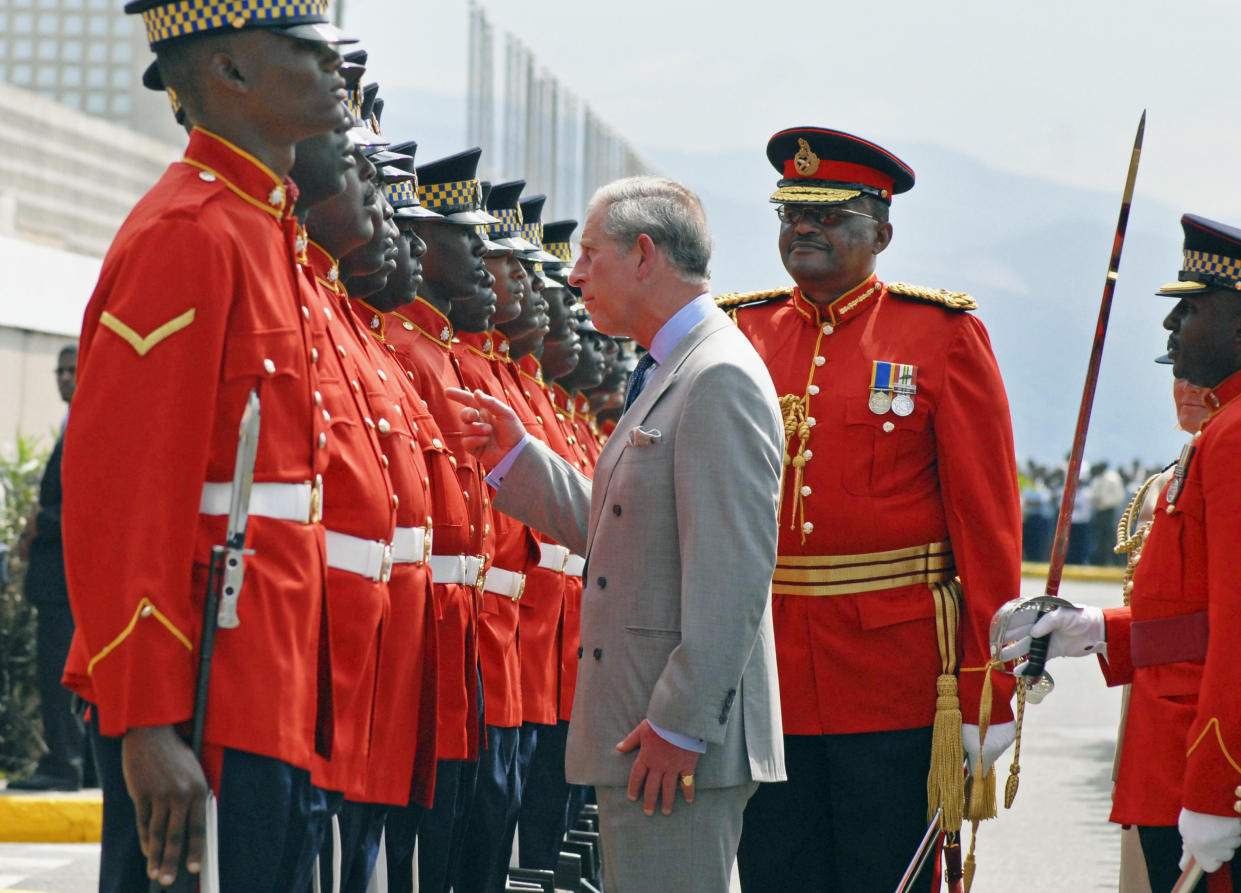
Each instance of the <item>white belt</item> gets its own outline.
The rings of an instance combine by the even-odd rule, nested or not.
[[[518,601],[524,592],[526,578],[524,573],[510,571],[499,568],[493,566],[486,572],[484,590],[507,597],[514,601]]]
[[[452,584],[463,584],[469,586],[477,586],[484,562],[479,556],[467,555],[454,555],[450,556],[432,555],[429,560],[433,583]]]
[[[252,483],[248,514],[304,523],[314,523],[321,520],[322,504],[322,476],[317,476],[314,483]],[[200,501],[200,513],[207,515],[228,515],[230,508],[232,489],[232,482],[205,482]]]
[[[432,545],[432,530],[427,527],[397,527],[392,540],[392,555],[393,563],[405,563],[424,564],[431,555]]]
[[[541,543],[540,548],[541,554],[538,567],[552,570],[574,576],[581,576],[585,566],[585,557],[572,553],[567,547],[552,543]]]
[[[370,540],[330,531],[325,531],[327,562],[329,567],[357,574],[375,581],[386,582],[390,577],[393,558],[391,546],[382,541]]]

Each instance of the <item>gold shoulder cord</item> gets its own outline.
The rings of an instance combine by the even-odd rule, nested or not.
[[[1151,521],[1134,530],[1147,493],[1152,484],[1162,476],[1161,472],[1149,477],[1138,490],[1122,514],[1117,527],[1117,542],[1113,553],[1127,555],[1127,564],[1124,574],[1122,590],[1124,605],[1129,606],[1133,587],[1133,579],[1145,540],[1152,523]]]

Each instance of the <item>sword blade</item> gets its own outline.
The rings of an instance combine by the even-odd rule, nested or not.
[[[1172,889],[1171,893],[1189,893],[1194,889],[1205,874],[1204,870],[1201,865],[1191,858],[1191,860],[1189,864],[1180,876]]]
[[[1127,226],[1144,135],[1146,113],[1144,109],[1139,123],[1133,147],[1099,311],[1098,319],[1080,405],[1075,434],[1067,470],[1045,588],[1045,595],[1055,597],[1058,593],[1066,559],[1072,513],[1076,497],[1086,438],[1096,390],[1101,359]],[[1048,645],[1047,638],[1034,639],[1031,644],[1027,674],[1034,682],[1041,676]]]

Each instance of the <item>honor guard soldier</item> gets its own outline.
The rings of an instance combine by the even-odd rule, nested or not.
[[[487,572],[479,621],[479,652],[483,687],[486,748],[480,751],[475,791],[469,808],[463,849],[465,853],[453,888],[459,893],[482,893],[503,890],[512,850],[509,827],[515,822],[521,794],[519,755],[522,720],[520,677],[517,648],[519,604],[526,587],[526,571],[531,555],[538,554],[538,542],[529,528],[506,515],[491,512],[495,538],[492,563]],[[503,400],[507,397],[492,364],[495,318],[510,320],[520,312],[520,301],[514,301],[508,289],[502,310],[498,298],[499,280],[492,275],[469,295],[450,304],[449,317],[456,333],[452,349],[467,387]],[[497,241],[510,230],[505,220],[517,212],[517,198],[524,183],[519,181],[494,187],[482,184],[487,213],[500,220],[477,228],[484,247],[484,258],[511,256],[513,250]]]
[[[1178,300],[1164,321],[1174,376],[1204,389],[1210,413],[1197,437],[1186,445],[1158,500],[1133,578],[1129,606],[1105,609],[1088,606],[1055,609],[1033,623],[1008,628],[1015,643],[1001,652],[1004,659],[1019,658],[1029,651],[1030,636],[1049,636],[1048,657],[1097,654],[1108,685],[1132,684],[1110,820],[1137,826],[1152,890],[1171,889],[1191,855],[1210,876],[1195,891],[1234,889],[1241,880],[1241,863],[1234,858],[1241,836],[1235,790],[1241,782],[1241,696],[1236,685],[1236,643],[1241,635],[1241,601],[1235,584],[1241,571],[1241,488],[1234,469],[1241,446],[1241,230],[1188,213],[1182,217],[1184,257],[1178,281],[1163,286],[1156,294]]]
[[[338,33],[329,23],[324,2],[234,3],[138,1],[125,9],[142,15],[163,84],[175,91],[195,127],[185,153],[128,215],[109,251],[84,321],[79,385],[64,451],[64,535],[77,636],[65,682],[91,704],[106,806],[100,889],[143,890],[149,876],[169,885],[184,855],[191,874],[203,865],[204,803],[208,786],[218,795],[218,873],[220,890],[296,889],[307,884],[313,845],[322,835],[321,793],[309,781],[313,755],[331,753],[333,731],[324,607],[325,543],[320,518],[332,431],[313,400],[319,373],[312,323],[299,311],[298,228],[292,212],[297,190],[288,178],[297,142],[344,123]],[[223,543],[232,510],[245,524],[244,578],[214,640],[201,767],[179,733],[193,712],[211,547]],[[262,420],[246,519],[232,498],[233,482],[251,472],[239,449],[239,423],[251,392],[257,394]]]
[[[893,195],[913,188],[914,172],[891,153],[857,136],[819,128],[794,128],[774,135],[766,151],[781,180],[771,199],[779,219],[779,250],[795,287],[719,299],[767,362],[780,399],[787,440],[773,604],[788,782],[762,786],[747,806],[739,855],[740,881],[747,892],[822,888],[889,892],[896,886],[938,803],[928,804],[928,785],[960,783],[961,743],[972,764],[978,761],[980,708],[990,712],[984,766],[1014,739],[1009,681],[993,678],[991,703],[981,704],[989,657],[989,623],[994,610],[1019,591],[1020,511],[1008,404],[989,340],[968,295],[881,281],[875,274],[876,258],[893,238],[888,209]],[[930,778],[933,723],[941,730],[943,778]],[[953,729],[959,675],[960,733]],[[929,889],[929,870],[915,889]]]
[[[496,219],[481,210],[481,185],[475,175],[482,150],[475,148],[417,167],[419,200],[423,206],[441,215],[443,219],[414,219],[411,226],[426,246],[417,300],[394,312],[386,323],[385,336],[442,431],[442,440],[455,458],[459,485],[469,511],[464,527],[443,526],[435,502],[435,552],[431,561],[438,633],[438,761],[433,809],[424,816],[407,810],[389,815],[388,836],[409,840],[409,825],[416,825],[419,842],[419,886],[424,891],[446,891],[455,878],[461,861],[466,809],[472,796],[479,743],[480,711],[476,621],[494,540],[490,514],[490,498],[476,460],[460,446],[461,424],[455,404],[447,399],[444,388],[466,386],[452,349],[455,332],[447,316],[453,299],[469,296],[487,278],[482,241],[473,228]],[[403,875],[395,879],[398,891],[407,882]]]

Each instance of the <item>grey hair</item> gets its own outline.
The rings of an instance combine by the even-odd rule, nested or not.
[[[668,179],[651,176],[635,176],[614,181],[598,189],[588,205],[588,214],[598,207],[606,207],[602,228],[604,234],[626,248],[632,247],[640,235],[645,234],[665,253],[671,263],[687,281],[704,284],[708,281],[712,241],[701,201],[696,194],[684,186]]]

